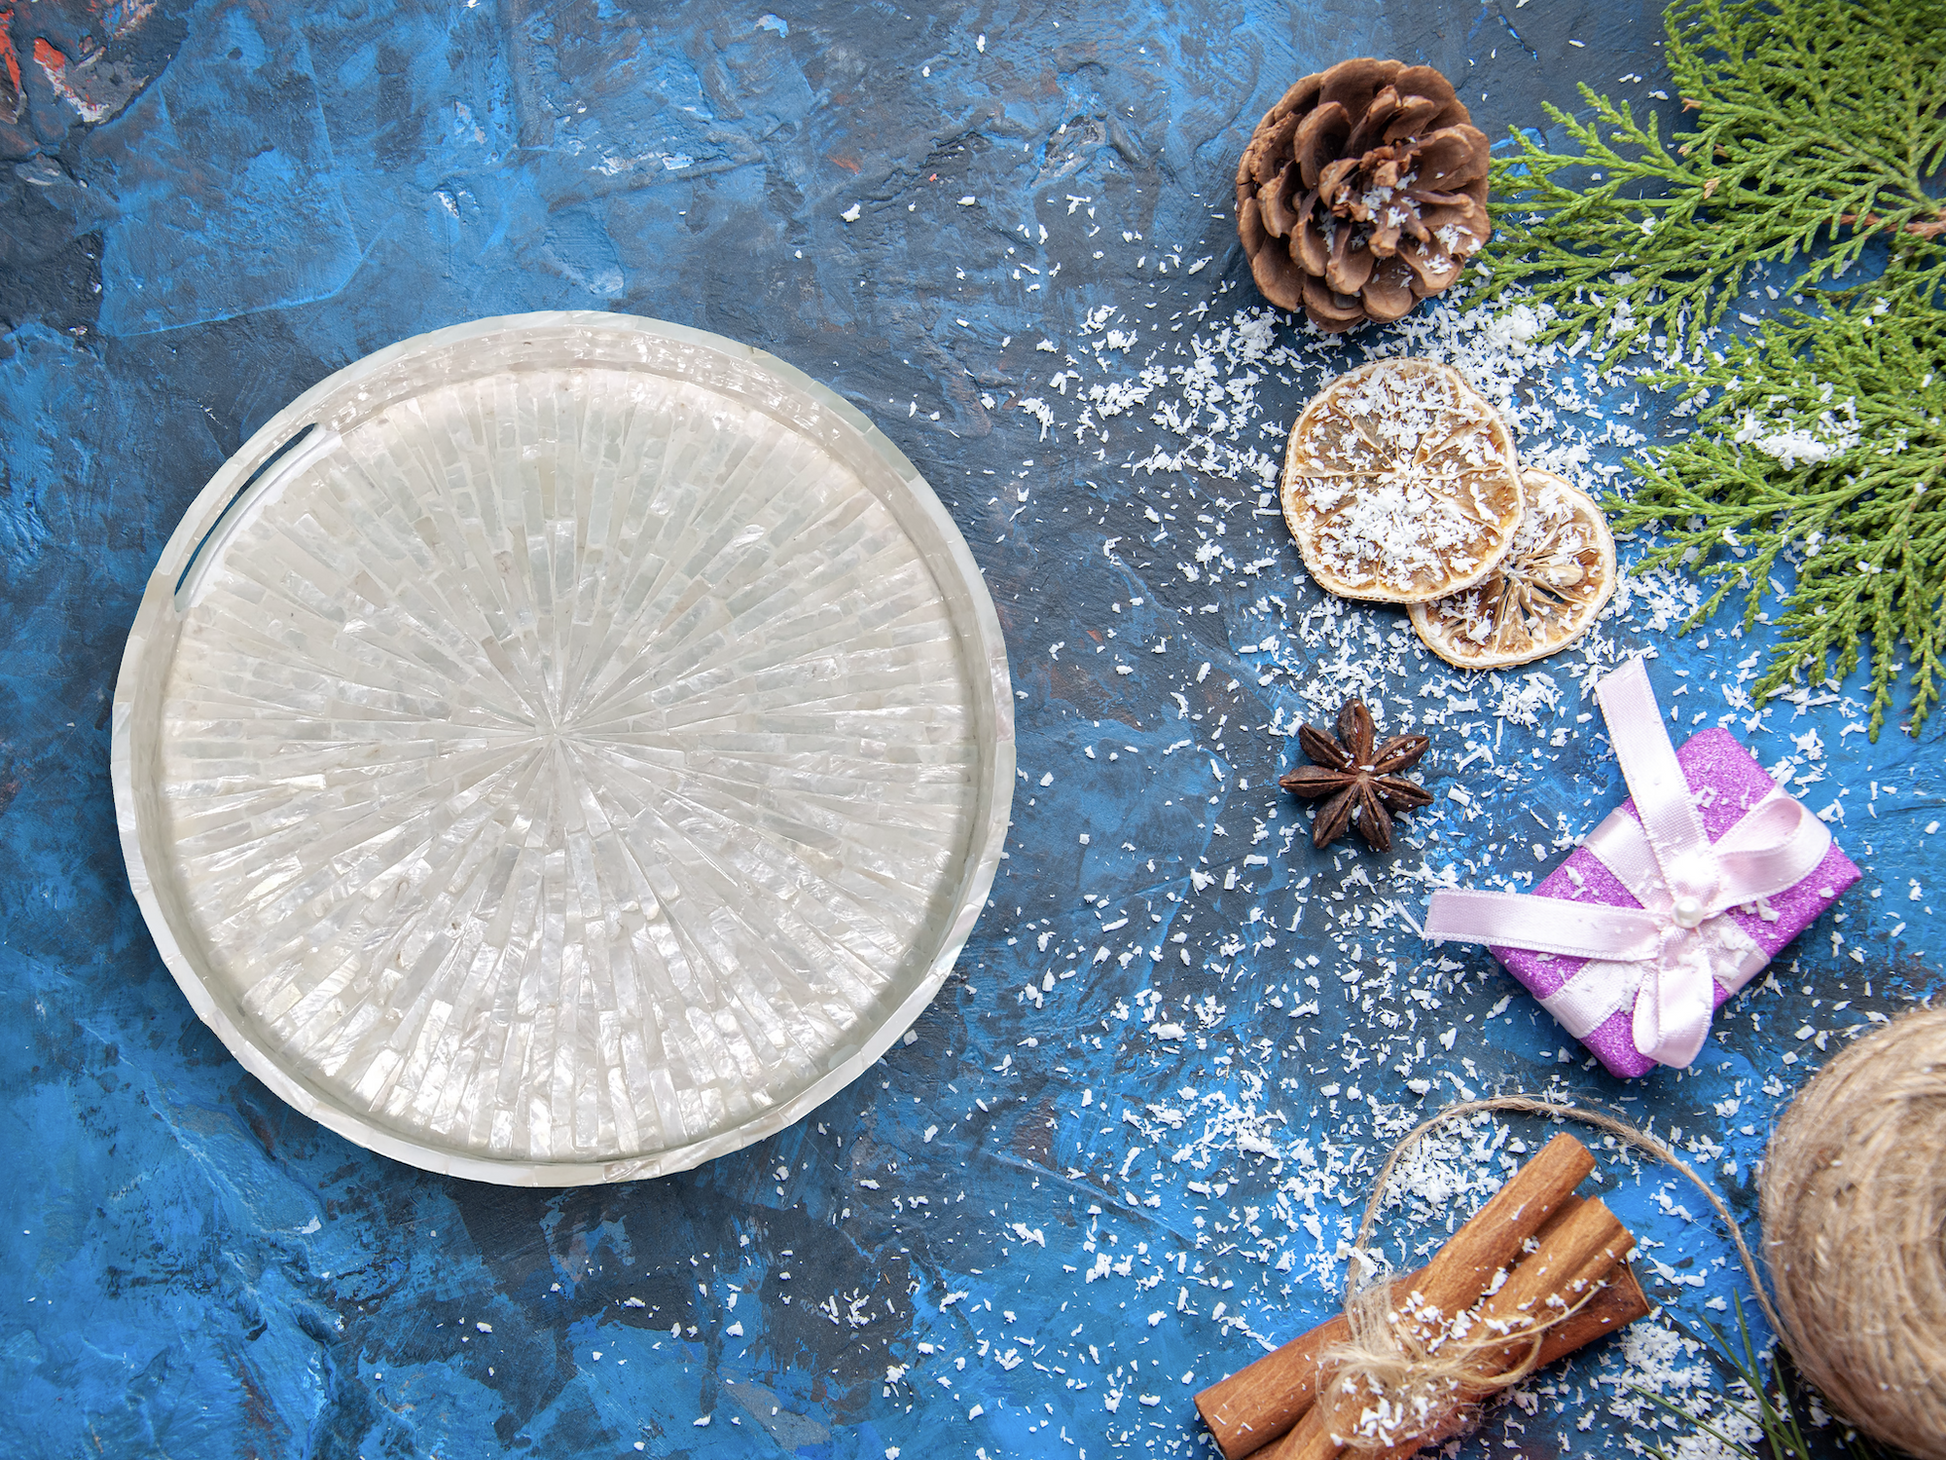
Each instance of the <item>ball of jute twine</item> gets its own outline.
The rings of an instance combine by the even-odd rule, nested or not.
[[[1334,1370],[1318,1399],[1333,1414],[1362,1411],[1390,1416],[1392,1422],[1367,1431],[1333,1436],[1358,1455],[1399,1454],[1402,1435],[1444,1433],[1443,1422],[1457,1411],[1472,1410],[1476,1400],[1519,1383],[1531,1373],[1546,1329],[1566,1320],[1581,1304],[1562,1308],[1520,1330],[1529,1347],[1525,1360],[1491,1378],[1481,1379],[1478,1360],[1487,1353],[1504,1350],[1508,1335],[1479,1328],[1424,1342],[1411,1325],[1394,1321],[1391,1282],[1366,1258],[1348,1265],[1345,1302],[1351,1337],[1329,1348],[1320,1359]],[[1538,1115],[1590,1125],[1674,1168],[1696,1186],[1721,1219],[1736,1248],[1757,1299],[1775,1329],[1780,1326],[1736,1220],[1714,1188],[1664,1144],[1631,1123],[1606,1112],[1523,1094],[1460,1101],[1441,1110],[1399,1138],[1377,1173],[1353,1248],[1364,1255],[1392,1173],[1402,1158],[1425,1135],[1441,1125],[1476,1114],[1492,1112]]]
[[[1806,1085],[1775,1128],[1759,1183],[1763,1244],[1784,1339],[1798,1367],[1857,1428],[1922,1460],[1946,1460],[1946,1010],[1925,1009],[1905,1015],[1847,1048]]]

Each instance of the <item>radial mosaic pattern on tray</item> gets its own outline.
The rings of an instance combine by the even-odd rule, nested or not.
[[[598,368],[447,384],[387,408],[273,491],[231,535],[189,615],[167,687],[160,767],[193,918],[259,1040],[323,1095],[405,1135],[491,1158],[540,1162],[627,1159],[704,1139],[791,1098],[845,1059],[913,986],[916,933],[954,898],[979,780],[955,629],[919,549],[853,472],[766,415],[692,384]]]

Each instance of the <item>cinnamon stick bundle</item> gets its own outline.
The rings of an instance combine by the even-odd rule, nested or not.
[[[1422,1446],[1448,1437],[1464,1424],[1466,1407],[1533,1356],[1532,1368],[1551,1363],[1648,1312],[1649,1305],[1625,1260],[1635,1241],[1601,1202],[1579,1200],[1572,1192],[1593,1168],[1593,1158],[1580,1142],[1562,1133],[1518,1171],[1422,1270],[1392,1283],[1393,1321],[1408,1324],[1421,1340],[1434,1340],[1464,1314],[1467,1326],[1508,1340],[1473,1350],[1452,1404],[1424,1433],[1375,1452],[1384,1460],[1402,1460]],[[1357,1413],[1334,1414],[1317,1399],[1333,1378],[1323,1362],[1327,1351],[1351,1338],[1350,1320],[1341,1314],[1199,1394],[1195,1402],[1227,1460],[1334,1460],[1345,1447],[1332,1436],[1349,1432]]]

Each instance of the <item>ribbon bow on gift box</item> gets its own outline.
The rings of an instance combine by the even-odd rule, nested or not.
[[[1596,691],[1640,822],[1618,809],[1587,840],[1584,846],[1612,872],[1642,907],[1614,907],[1544,896],[1473,890],[1435,891],[1424,930],[1428,938],[1510,946],[1590,960],[1542,1003],[1576,1038],[1584,1038],[1619,1011],[1633,1007],[1633,1043],[1642,1054],[1664,1065],[1687,1067],[1709,1034],[1717,984],[1734,994],[1768,961],[1768,956],[1727,912],[1793,888],[1820,865],[1832,843],[1829,829],[1797,800],[1774,788],[1716,842],[1711,843],[1667,732],[1642,660],[1637,657],[1599,681]]]

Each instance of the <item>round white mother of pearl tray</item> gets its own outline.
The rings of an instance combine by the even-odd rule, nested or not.
[[[274,417],[209,482],[166,547],[131,629],[114,701],[112,771],[123,847],[136,896],[165,961],[197,1012],[250,1071],[293,1106],[358,1144],[431,1170],[506,1184],[573,1185],[677,1172],[782,1129],[854,1079],[911,1024],[949,972],[988,894],[1005,837],[1015,772],[1010,680],[997,616],[973,559],[941,503],[905,457],[854,408],[789,365],[723,338],[656,321],[594,312],[492,318],[406,340],[336,373]]]

